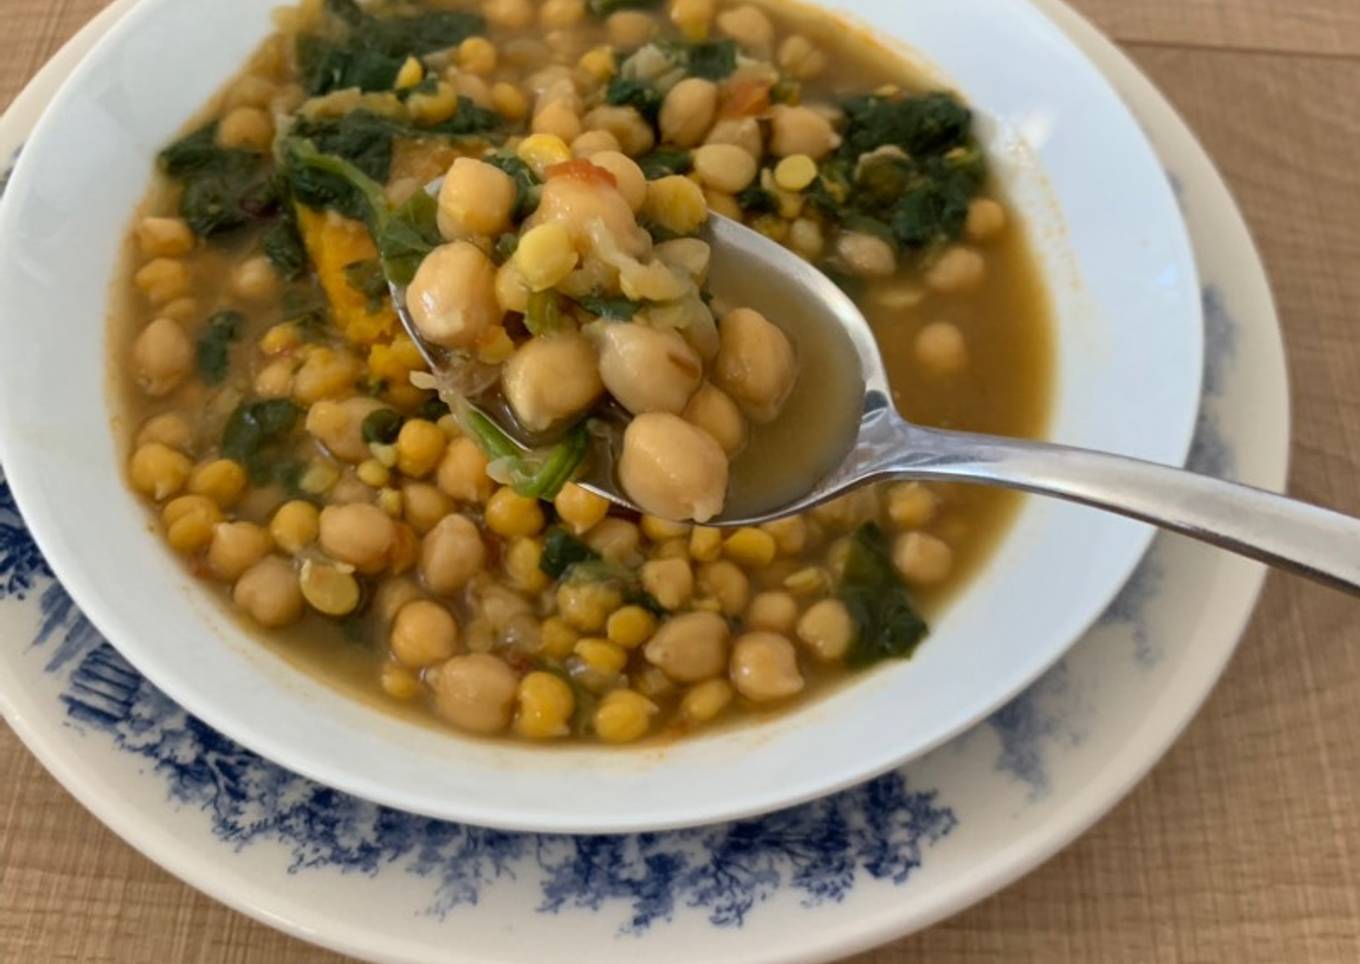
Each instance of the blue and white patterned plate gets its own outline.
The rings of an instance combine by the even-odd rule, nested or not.
[[[186,881],[246,913],[305,939],[373,960],[542,960],[550,947],[592,961],[708,962],[811,961],[834,958],[928,925],[998,890],[1057,851],[1112,807],[1156,762],[1197,710],[1232,653],[1262,584],[1261,567],[1172,537],[1162,537],[1100,623],[1042,680],[984,724],[912,765],[845,793],[767,817],[702,829],[618,837],[574,837],[515,834],[444,823],[375,806],[296,776],[229,742],[157,692],[86,622],[50,574],[0,480],[0,710],[22,739],[77,798],[131,844]],[[1211,163],[1171,108],[1127,59],[1058,0],[1035,0],[1101,68],[1130,104],[1167,166],[1190,226],[1205,287],[1207,386],[1191,467],[1275,489],[1284,484],[1288,439],[1288,401],[1280,334],[1264,272],[1241,217]],[[134,0],[118,0],[54,58],[0,120],[0,152],[15,154],[62,78]]]

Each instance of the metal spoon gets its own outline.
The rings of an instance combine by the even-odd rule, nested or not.
[[[774,241],[732,220],[713,214],[707,229],[714,269],[710,284],[722,293],[722,278],[740,278],[745,289],[774,291],[796,299],[801,311],[778,317],[782,326],[832,326],[843,334],[845,347],[857,358],[864,389],[862,412],[854,438],[846,438],[840,464],[803,496],[789,503],[710,522],[719,526],[753,525],[802,512],[866,484],[894,480],[963,481],[1016,489],[1082,503],[1160,526],[1360,595],[1360,520],[1266,491],[1136,459],[1046,443],[924,428],[905,421],[896,411],[881,355],[868,323],[853,301],[824,274]],[[638,509],[618,488],[609,452],[603,454],[578,483],[621,507]],[[433,366],[437,355],[420,335],[405,307],[404,291],[394,290],[394,300],[405,328]]]

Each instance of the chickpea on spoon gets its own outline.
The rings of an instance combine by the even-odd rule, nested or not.
[[[890,480],[966,481],[1055,496],[1149,522],[1353,592],[1360,592],[1360,520],[1271,493],[1130,458],[1037,442],[923,428],[904,421],[896,412],[882,359],[867,321],[849,297],[817,269],[777,243],[733,220],[711,213],[700,244],[684,238],[657,258],[705,280],[722,299],[742,295],[765,310],[736,309],[715,323],[679,325],[677,330],[603,322],[593,335],[570,333],[534,339],[507,362],[497,428],[520,450],[528,453],[545,429],[596,404],[606,393],[632,417],[623,431],[598,431],[575,482],[623,508],[726,528],[762,523],[803,512],[868,484]],[[588,175],[548,180],[535,225],[559,225],[568,242],[591,240],[622,255],[625,293],[647,296],[647,283],[665,284],[660,272],[628,271],[644,248],[627,197],[636,164],[596,154],[591,161],[608,169],[619,191],[592,191]],[[409,289],[391,285],[398,316],[442,385],[449,384],[446,349],[472,343],[461,337],[478,324],[478,304],[441,316],[424,265]],[[446,284],[481,292],[491,312],[505,286],[524,282],[447,246],[426,260]],[[728,454],[771,467],[768,445],[756,458],[748,446],[750,425],[783,427],[766,437],[783,445],[759,491],[743,490],[738,470],[729,491]],[[491,184],[475,184],[455,167],[439,188],[442,211],[481,204]],[[523,265],[551,253],[552,241],[529,231],[510,265]],[[545,276],[561,282],[576,268],[574,254],[565,270],[548,265]],[[795,419],[787,408],[795,404],[821,418]],[[534,292],[523,291],[526,312]],[[439,325],[457,317],[453,330]]]

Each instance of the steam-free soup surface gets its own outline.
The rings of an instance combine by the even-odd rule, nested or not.
[[[687,0],[626,9],[607,0],[370,4],[331,0],[280,10],[277,31],[178,142],[167,146],[129,239],[127,281],[113,315],[113,382],[128,427],[128,481],[147,501],[171,549],[282,655],[370,700],[470,735],[623,744],[685,734],[795,706],[880,660],[909,657],[1006,530],[1016,501],[1002,493],[912,482],[861,491],[808,514],[758,528],[722,530],[700,525],[752,480],[778,490],[825,419],[860,406],[777,296],[709,284],[721,275],[698,236],[709,211],[740,219],[817,265],[853,294],[876,331],[902,413],[918,423],[1010,435],[1037,435],[1046,411],[1049,378],[1048,307],[1022,227],[991,179],[965,103],[900,65],[869,40],[800,8]],[[625,430],[625,484],[655,515],[620,514],[570,481],[601,419]],[[455,378],[434,391],[387,298],[387,279],[410,285],[417,322],[455,358]],[[498,404],[547,441],[522,457],[470,403]],[[420,188],[446,176],[437,200]]]

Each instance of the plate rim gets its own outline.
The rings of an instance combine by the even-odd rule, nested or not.
[[[1119,803],[1162,757],[1196,715],[1235,652],[1243,629],[1254,613],[1266,570],[1256,565],[1244,578],[1252,584],[1250,605],[1244,607],[1231,634],[1232,641],[1196,686],[1184,680],[1161,691],[1199,690],[1185,703],[1182,716],[1149,751],[1145,742],[1135,765],[1128,767],[1115,792],[1092,783],[1068,802],[1078,801],[1087,818],[1069,822],[1058,832],[1044,836],[1042,844],[1032,844],[1034,854],[986,877],[978,886],[981,892],[966,894],[924,916],[889,914],[890,921],[854,926],[859,935],[841,938],[834,948],[811,948],[801,957],[779,956],[777,960],[819,960],[873,946],[927,926],[1004,887],[1063,848]],[[332,940],[304,924],[282,918],[278,911],[246,899],[247,890],[228,893],[226,885],[214,883],[221,877],[200,878],[167,840],[162,847],[139,838],[150,837],[144,820],[139,821],[105,799],[97,799],[84,786],[81,774],[67,764],[60,739],[48,739],[64,732],[59,726],[40,736],[37,725],[15,711],[8,700],[0,699],[10,725],[49,772],[89,811],[133,847],[184,881],[258,920],[313,943],[354,954],[356,945]],[[1064,28],[1082,34],[1079,45],[1089,56],[1093,44],[1134,82],[1146,87],[1158,109],[1170,115],[1176,135],[1187,139],[1228,201],[1228,208],[1247,243],[1262,283],[1266,277],[1264,265],[1239,210],[1222,176],[1179,115],[1131,61],[1082,17],[1058,0],[1031,0],[1032,4]],[[1274,322],[1275,335],[1272,355],[1283,390],[1284,429],[1277,466],[1278,480],[1262,480],[1268,487],[1279,488],[1288,472],[1290,395],[1283,350],[1283,333],[1275,306],[1267,291],[1265,310]],[[106,27],[136,1],[117,0],[93,19],[44,67],[12,104],[7,118],[37,96],[30,96],[48,72],[60,69],[62,57],[90,32]]]

